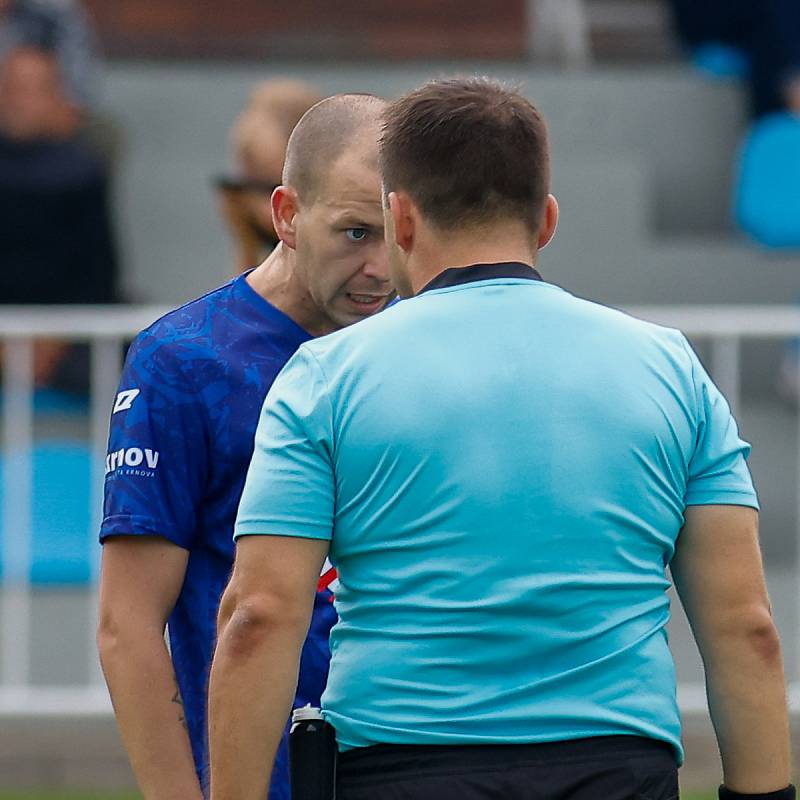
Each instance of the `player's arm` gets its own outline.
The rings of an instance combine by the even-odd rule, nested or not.
[[[103,521],[99,535],[103,546],[98,646],[122,736],[135,773],[147,800],[201,797],[171,659],[164,640],[165,625],[182,588],[196,525],[196,509],[200,501],[208,462],[203,409],[171,342],[162,329],[148,330],[139,335],[128,352],[117,398],[111,413]],[[140,465],[130,469],[129,460]]]
[[[166,624],[182,586],[188,561],[188,551],[164,539],[153,536],[114,536],[104,543],[100,592],[100,611],[97,640],[101,662],[111,696],[118,725],[135,775],[146,800],[201,800],[202,794],[184,724],[183,709],[170,656],[164,638]]]
[[[758,537],[758,514],[753,508],[729,505],[696,505],[688,507],[671,566],[672,574],[699,648],[705,670],[708,702],[722,758],[725,786],[734,792],[760,794],[781,790],[790,783],[789,724],[780,640],[772,615],[766,588]]]
[[[319,574],[328,552],[328,541],[277,536],[244,536],[239,539],[233,575],[221,603],[218,624],[218,642],[212,666],[209,689],[209,720],[212,799],[262,800],[266,795],[274,758],[291,709],[297,683],[301,650],[308,631]]]

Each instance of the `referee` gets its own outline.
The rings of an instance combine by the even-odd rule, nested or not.
[[[748,453],[726,403],[680,332],[653,325],[575,297],[540,278],[535,259],[555,231],[558,209],[549,189],[547,135],[541,116],[524,97],[486,79],[431,82],[388,107],[380,150],[391,274],[405,301],[354,327],[302,345],[273,385],[263,409],[235,529],[238,547],[233,577],[223,599],[209,696],[213,799],[261,798],[291,699],[320,567],[328,554],[339,571],[331,670],[322,708],[336,730],[339,756],[338,800],[462,800],[522,798],[541,800],[671,800],[678,797],[677,769],[683,759],[673,663],[666,636],[669,565],[701,651],[724,771],[723,798],[791,798],[787,712],[781,650],[766,591],[757,534],[757,500],[745,460]]]

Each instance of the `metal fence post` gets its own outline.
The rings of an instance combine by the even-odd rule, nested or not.
[[[3,349],[3,398],[2,423],[4,459],[2,517],[3,563],[1,659],[3,682],[11,691],[18,691],[29,686],[31,612],[30,577],[32,525],[33,441],[33,341],[28,338],[6,339]]]

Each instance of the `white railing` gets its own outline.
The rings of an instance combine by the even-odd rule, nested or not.
[[[98,532],[102,507],[103,477],[109,418],[119,379],[123,344],[169,309],[152,307],[73,307],[7,307],[0,311],[0,341],[3,345],[3,371],[2,444],[5,455],[4,486],[0,523],[3,533],[3,580],[0,593],[0,714],[103,714],[112,711],[99,667],[94,640],[96,623],[99,564]],[[86,647],[89,680],[84,687],[32,687],[30,678],[31,604],[30,568],[32,531],[33,375],[33,339],[45,337],[91,344],[90,392],[90,423],[91,481],[89,523],[86,539],[87,560],[91,567],[89,613],[86,626]]]
[[[7,307],[0,311],[0,342],[3,346],[2,445],[5,457],[3,502],[0,517],[3,534],[3,578],[0,590],[0,715],[109,714],[111,709],[98,665],[94,641],[99,550],[97,536],[101,514],[103,477],[109,414],[117,388],[123,343],[169,309],[158,307],[93,307]],[[86,652],[89,680],[81,687],[32,686],[30,678],[31,610],[32,592],[30,582],[32,523],[33,379],[33,339],[45,337],[91,343],[90,420],[92,484],[86,545],[91,568],[89,617],[86,621]],[[627,309],[632,315],[683,330],[690,338],[711,340],[711,373],[736,414],[740,406],[740,352],[742,340],[800,338],[800,309],[793,306],[641,306]],[[703,687],[695,684],[681,684],[678,697],[684,712],[706,711]],[[800,710],[800,673],[790,684],[790,700],[794,710]],[[800,648],[800,622],[793,643]],[[800,599],[800,563],[795,570]],[[800,545],[800,509],[798,505],[798,541]],[[796,447],[800,466],[800,436]],[[796,660],[800,671],[800,649]]]

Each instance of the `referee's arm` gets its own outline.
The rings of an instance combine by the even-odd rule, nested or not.
[[[290,713],[297,683],[301,650],[309,628],[319,574],[329,550],[329,541],[285,536],[246,535],[239,538],[233,575],[222,599],[218,620],[218,640],[211,671],[209,690],[209,734],[212,800],[263,800],[267,793],[274,758]]]
[[[725,785],[730,790],[745,794],[764,794],[784,789],[790,782],[790,755],[788,714],[780,639],[772,617],[765,581],[758,539],[758,514],[753,508],[730,505],[695,505],[687,508],[671,571],[701,654],[704,665],[709,706],[722,758]]]

